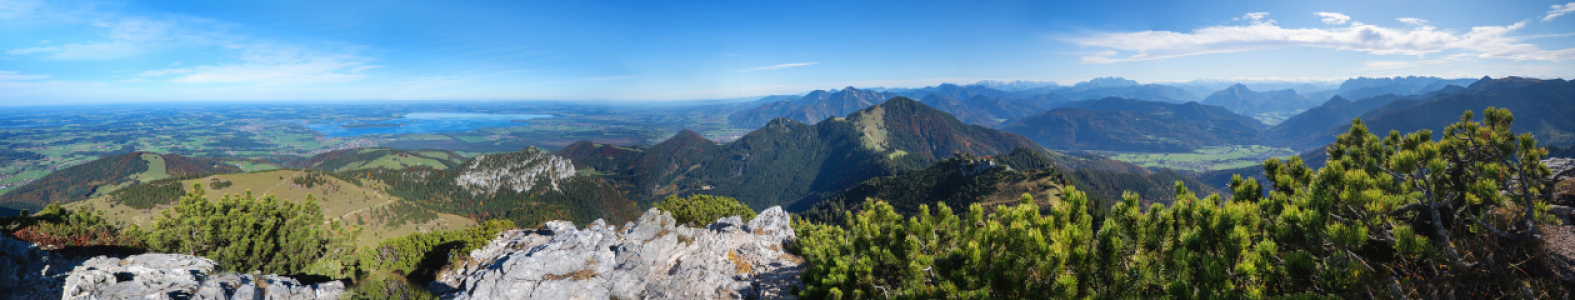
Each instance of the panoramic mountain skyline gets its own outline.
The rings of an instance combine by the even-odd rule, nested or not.
[[[226,100],[674,100],[725,99],[801,93],[821,89],[935,86],[942,83],[970,84],[982,80],[1052,81],[1065,86],[1097,77],[1118,76],[1144,83],[1223,82],[1272,80],[1326,84],[1350,78],[1412,75],[1460,78],[1527,76],[1549,79],[1571,77],[1575,45],[1569,4],[1542,1],[1501,3],[1454,1],[1427,4],[1392,2],[1258,3],[1249,1],[1197,3],[999,3],[891,2],[763,4],[711,3],[542,3],[508,2],[452,3],[346,1],[327,3],[278,2],[220,3],[185,1],[151,2],[60,2],[0,0],[0,89],[0,105]]]

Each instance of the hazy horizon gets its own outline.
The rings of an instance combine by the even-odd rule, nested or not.
[[[1463,78],[1518,76],[1569,79],[1575,72],[1575,36],[1570,15],[1575,3],[1541,2],[1487,3],[1463,1],[1424,3],[1345,1],[1314,3],[1263,3],[1247,1],[1215,1],[1207,3],[873,2],[845,3],[582,3],[270,2],[248,3],[0,0],[0,90],[0,106],[205,101],[321,101],[406,100],[639,102],[729,100],[845,87],[917,88],[945,83],[968,84],[983,80],[1031,80],[1070,85],[1098,77],[1122,77],[1144,83],[1261,80],[1331,82],[1355,77],[1428,76]]]

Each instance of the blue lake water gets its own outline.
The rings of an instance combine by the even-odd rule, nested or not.
[[[493,114],[471,113],[443,113],[419,112],[407,114],[402,118],[384,121],[362,121],[332,122],[324,124],[312,124],[305,121],[294,121],[302,124],[331,138],[352,136],[386,134],[405,134],[447,132],[463,132],[488,127],[503,127],[528,125],[523,122],[512,122],[516,120],[527,120],[552,117],[550,115],[530,114]],[[344,128],[340,126],[351,124],[403,124],[400,126]]]

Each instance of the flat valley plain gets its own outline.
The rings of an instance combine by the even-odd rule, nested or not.
[[[1284,159],[1298,154],[1290,148],[1281,148],[1259,145],[1232,145],[1230,146],[1213,146],[1203,147],[1189,153],[1114,152],[1095,153],[1117,160],[1128,162],[1148,168],[1161,168],[1204,172],[1209,171],[1242,168],[1261,164],[1264,160],[1277,157]]]

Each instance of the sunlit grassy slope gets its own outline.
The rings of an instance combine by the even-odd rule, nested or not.
[[[360,187],[328,176],[321,176],[327,182],[308,188],[294,184],[292,180],[306,172],[296,170],[276,170],[239,174],[221,174],[183,181],[183,186],[189,190],[193,184],[202,183],[208,199],[216,201],[225,194],[242,195],[249,191],[258,198],[271,195],[283,200],[302,203],[308,194],[312,195],[322,208],[326,219],[343,221],[346,225],[363,228],[363,232],[358,238],[358,245],[373,245],[384,239],[406,235],[415,232],[464,229],[477,224],[473,221],[457,215],[433,213],[410,204],[404,200],[378,192],[375,186]],[[104,211],[111,222],[123,226],[134,224],[145,228],[153,225],[156,216],[170,205],[160,205],[152,209],[140,210],[116,203],[111,197],[97,197],[88,200],[67,204],[72,208],[85,206]],[[215,190],[210,187],[213,182],[232,182],[229,186]],[[413,217],[423,211],[436,216],[430,219]],[[397,225],[396,219],[418,219]]]

